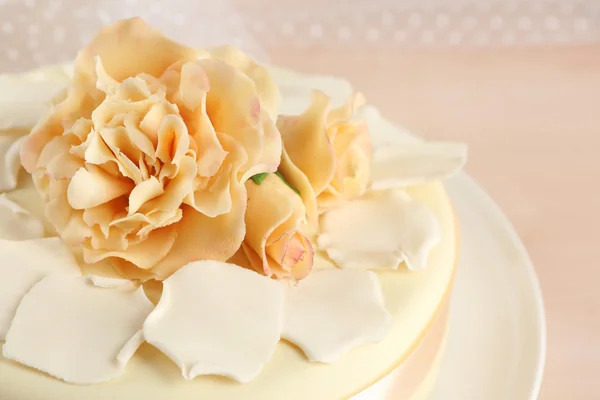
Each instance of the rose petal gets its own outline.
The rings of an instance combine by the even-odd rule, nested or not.
[[[248,202],[245,219],[246,223],[246,235],[245,242],[248,248],[255,252],[261,260],[260,264],[252,264],[253,269],[268,276],[274,273],[269,264],[266,249],[268,245],[280,239],[286,234],[298,230],[300,223],[304,220],[305,212],[304,206],[299,196],[281,180],[277,175],[271,174],[264,179],[260,185],[250,180],[245,184],[248,192]],[[247,255],[252,262],[254,258],[250,255]]]
[[[288,183],[300,192],[300,196],[304,204],[306,212],[306,217],[309,224],[316,228],[318,225],[317,200],[314,191],[310,182],[304,173],[293,163],[291,161],[285,149],[283,149],[280,166],[278,168]]]
[[[269,70],[255,62],[238,49],[232,46],[222,46],[211,50],[210,52],[213,57],[220,59],[242,71],[254,82],[262,108],[266,110],[272,118],[276,118],[278,114],[279,106],[281,101],[281,97],[278,86],[272,78]]]
[[[127,238],[127,233],[121,230],[117,229],[109,229],[109,233],[106,237],[100,232],[97,231],[101,229],[97,227],[92,229],[93,234],[92,234],[89,242],[91,247],[96,250],[104,250],[109,249],[113,251],[125,251],[129,246],[129,242]]]
[[[195,62],[190,62],[182,65],[181,70],[181,80],[179,86],[181,101],[186,108],[191,111],[202,105],[205,100],[205,95],[210,89],[210,85],[208,77],[200,65]]]
[[[139,125],[140,130],[150,139],[154,146],[158,146],[158,132],[163,119],[168,115],[172,114],[177,115],[177,110],[176,106],[165,101],[163,101],[153,105],[143,118]]]
[[[78,137],[72,134],[68,134],[66,135],[56,136],[49,141],[40,154],[37,165],[37,167],[46,167],[55,158],[59,155],[69,152],[71,148],[75,146],[79,146],[81,142]]]
[[[172,248],[177,236],[177,231],[174,224],[169,226],[155,230],[143,241],[137,244],[130,246],[125,251],[115,251],[97,250],[87,247],[83,248],[84,261],[91,264],[112,257],[116,257],[130,262],[142,269],[150,269],[166,256]]]
[[[346,201],[352,200],[361,196],[366,190],[369,185],[370,175],[370,164],[369,153],[356,145],[348,150],[342,157],[338,158],[338,163],[334,177],[325,190],[318,196],[317,201],[321,211],[334,207]]]
[[[156,211],[146,215],[138,213],[113,220],[110,225],[124,231],[128,234],[133,233],[139,229],[136,234],[137,236],[144,237],[155,229],[170,225],[181,220],[183,214],[181,208],[175,208],[175,209],[163,211]]]
[[[232,201],[232,208],[230,212],[213,218],[204,215],[185,205],[182,207],[183,213],[183,218],[177,225],[178,236],[171,250],[152,270],[160,280],[169,276],[178,269],[190,262],[201,260],[210,260],[225,261],[232,257],[239,248],[243,240],[245,233],[244,214],[246,207],[246,191],[243,185],[232,179],[230,188]]]
[[[231,167],[224,168],[216,179],[213,179],[208,186],[189,194],[184,201],[184,202],[192,207],[197,211],[209,217],[215,217],[226,213],[230,211],[232,206],[230,188]]]
[[[352,119],[358,109],[362,107],[365,103],[365,99],[362,93],[354,92],[350,97],[343,105],[338,108],[333,110],[328,114],[327,119],[327,124],[330,125],[346,122]]]
[[[291,160],[308,178],[316,195],[320,194],[331,180],[335,169],[335,156],[333,148],[326,134],[327,120],[330,104],[329,98],[321,92],[315,91],[313,95],[312,103],[305,113],[298,117],[280,116],[277,125],[281,134],[285,148]]]
[[[75,246],[80,245],[85,239],[90,237],[92,233],[91,229],[87,226],[83,220],[83,211],[74,209],[69,205],[67,192],[69,184],[69,180],[58,180],[48,179],[48,186],[46,194],[49,198],[44,206],[45,214],[50,222],[54,225],[63,240],[69,244]],[[39,181],[35,186],[40,187]]]
[[[218,139],[214,128],[206,110],[206,92],[197,93],[201,98],[193,103],[200,102],[195,109],[189,109],[184,106],[180,108],[180,112],[187,124],[189,132],[193,139],[193,142],[196,146],[198,169],[198,174],[203,177],[211,177],[216,174],[227,154]],[[201,68],[199,64],[194,64],[199,68]],[[206,75],[203,70],[204,77]]]
[[[75,155],[83,159],[88,163],[100,165],[110,162],[118,162],[111,150],[97,131],[92,131],[87,137],[85,141],[79,145],[70,147],[70,153]],[[44,154],[50,143],[44,148],[43,154]],[[62,136],[57,136],[58,138]]]
[[[108,237],[109,233],[110,224],[117,214],[121,213],[124,210],[128,203],[126,197],[120,197],[92,208],[85,209],[82,216],[84,222],[90,227],[98,226],[105,237]]]
[[[94,56],[95,64],[95,72],[97,77],[96,84],[96,88],[110,95],[114,95],[117,91],[118,85],[119,87],[119,82],[111,77],[106,71],[99,56]]]
[[[55,275],[44,278],[29,291],[20,304],[3,348],[4,357],[17,361],[70,383],[79,384],[90,384],[106,381],[120,376],[124,371],[126,364],[144,340],[141,331],[144,321],[154,307],[145,295],[142,287],[132,289],[129,282],[120,280],[95,279],[102,287],[95,286],[88,277],[73,277],[65,275]]]
[[[312,245],[308,239],[299,232],[287,232],[274,242],[269,243],[266,247],[267,260],[274,276],[281,279],[290,277],[296,280],[304,279],[311,271],[313,266],[314,252]]]
[[[174,115],[168,115],[163,118],[158,131],[158,143],[156,151],[156,157],[164,163],[169,163],[178,164],[189,148],[189,137],[186,125],[185,124],[181,117]]]
[[[137,212],[144,203],[161,195],[165,192],[162,183],[153,176],[148,179],[137,185],[131,192],[129,196],[129,206],[128,215],[131,215]]]
[[[155,151],[154,146],[152,142],[148,137],[148,136],[141,131],[138,126],[139,122],[136,118],[131,117],[124,120],[124,125],[129,138],[136,148],[138,148],[144,155],[149,157],[154,160],[155,156]],[[142,155],[139,156],[142,158]]]
[[[94,207],[128,193],[133,189],[134,185],[131,181],[124,179],[118,179],[111,176],[93,165],[89,165],[88,169],[84,168],[80,168],[69,182],[67,195],[69,204],[75,209],[84,209]]]
[[[122,81],[128,77],[135,76],[140,73],[146,73],[153,76],[159,76],[174,62],[182,60],[193,60],[196,56],[196,51],[190,47],[184,46],[165,37],[157,30],[150,27],[140,18],[134,18],[119,21],[103,28],[87,47],[78,54],[76,61],[76,68],[75,73],[76,77],[83,75],[85,79],[94,81],[95,69],[94,57],[99,56],[108,75],[117,81]]]
[[[246,165],[242,168],[242,173],[252,169],[252,174],[263,172],[274,172],[272,164],[263,166],[262,157],[270,161],[273,157],[269,153],[265,154],[265,148],[266,141],[263,125],[262,115],[253,115],[252,110],[256,105],[258,100],[254,83],[245,75],[219,60],[206,59],[198,61],[209,77],[211,88],[206,100],[207,112],[216,131],[228,134],[241,144],[246,151],[248,158]],[[271,143],[266,149],[267,153],[276,149],[276,144]],[[268,133],[270,138],[274,136],[272,132]],[[277,141],[277,137],[270,139]]]
[[[280,164],[283,147],[281,136],[274,122],[268,117],[268,116],[264,115],[262,117],[262,124],[264,132],[264,145],[261,157],[256,161],[256,165],[248,170],[241,178],[242,182],[244,182],[251,177],[256,174],[267,172],[275,172]]]
[[[73,117],[73,110],[78,109],[80,116],[89,116],[94,108],[98,105],[101,98],[98,93],[94,92],[97,89],[82,84],[81,87],[74,86],[76,89],[69,91],[67,96],[50,110],[48,114],[41,118],[40,122],[36,125],[26,139],[21,147],[20,155],[22,165],[29,173],[33,173],[36,168],[39,156],[46,144],[54,137],[64,133],[63,121],[70,121]]]
[[[168,182],[164,189],[164,193],[157,197],[147,202],[140,208],[140,212],[146,214],[156,210],[161,211],[172,210],[178,208],[186,197],[193,191],[193,180],[197,173],[197,167],[195,161],[190,157],[185,157],[180,161],[179,171],[170,182]]]
[[[131,160],[137,161],[140,156],[140,151],[130,139],[127,130],[124,126],[119,126],[115,128],[105,128],[98,130],[101,137],[106,144],[115,155],[121,154]]]
[[[54,179],[70,179],[76,172],[79,168],[83,167],[83,159],[75,155],[70,153],[70,148],[80,146],[80,141],[78,137],[72,134],[68,134],[60,136],[54,137],[43,149],[38,160],[38,167],[45,168],[48,175]]]

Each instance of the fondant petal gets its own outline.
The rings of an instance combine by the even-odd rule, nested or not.
[[[405,192],[391,190],[382,192],[372,192],[362,198],[342,205],[325,213],[321,219],[321,231],[317,242],[320,249],[324,250],[335,263],[342,268],[351,269],[397,269],[403,260],[410,270],[425,269],[430,251],[441,241],[441,233],[439,223],[433,212],[425,205],[412,200]]]
[[[382,147],[373,154],[371,166],[371,188],[379,190],[389,188],[400,188],[420,183],[441,180],[452,176],[462,169],[466,162],[467,156],[467,146],[460,143],[450,143],[415,141],[393,146]]]
[[[44,225],[40,219],[11,200],[4,194],[0,194],[0,239],[9,240],[25,240],[42,238],[45,232]]]
[[[259,374],[263,366],[270,360],[280,339],[283,304],[283,284],[236,265],[214,261],[198,261],[186,265],[163,282],[163,293],[159,302],[144,324],[144,335],[147,341],[160,350],[179,366],[185,379],[192,379],[200,375],[222,375],[241,382],[249,382]]]
[[[305,279],[294,286],[287,287],[285,295],[284,320],[282,337],[299,346],[310,360],[327,363],[335,362],[341,356],[348,351],[365,344],[377,342],[385,337],[391,322],[391,317],[385,306],[380,284],[376,274],[370,271],[325,269],[314,271]]]
[[[91,384],[111,380],[123,374],[126,364],[144,340],[141,332],[144,321],[154,307],[145,295],[142,287],[137,288],[128,281],[102,278],[79,277],[57,274],[43,278],[25,295],[18,308],[2,350],[5,357],[39,370],[70,383],[79,384]]]
[[[13,241],[0,239],[0,274],[3,278],[0,282],[0,341],[4,341],[18,306],[25,294],[41,279],[45,276],[53,274],[68,274],[76,276],[80,275],[80,271],[75,259],[68,247],[58,238],[48,238],[20,241]]]

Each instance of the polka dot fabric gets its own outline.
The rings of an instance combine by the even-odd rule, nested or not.
[[[231,5],[224,1],[215,1],[210,4],[205,1],[171,0],[167,1],[161,0],[0,0],[0,73],[20,71],[41,65],[62,62],[73,59],[79,49],[89,42],[101,27],[119,19],[136,16],[141,17],[173,38],[190,45],[209,46],[225,43],[235,44],[257,57],[264,57],[255,41],[253,41],[245,28],[242,18]]]
[[[226,43],[235,44],[256,57],[267,59],[261,49],[276,51],[277,47],[296,47],[304,50],[308,47],[349,46],[413,47],[419,46],[479,47],[488,46],[513,46],[600,41],[600,0],[378,0],[348,0],[342,3],[324,2],[320,0],[255,0],[251,2],[240,0],[219,1],[155,0],[0,0],[0,72],[18,71],[40,65],[70,60],[101,26],[125,17],[140,16],[172,37],[192,45],[205,46]]]

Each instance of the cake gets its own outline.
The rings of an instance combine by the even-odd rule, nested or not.
[[[0,400],[180,399],[424,399],[433,386],[445,343],[449,301],[458,253],[458,231],[452,204],[441,181],[459,171],[467,158],[464,144],[425,142],[388,122],[342,79],[304,75],[274,67],[263,67],[232,46],[200,51],[169,40],[137,18],[106,26],[78,56],[74,63],[0,77],[0,341]]]

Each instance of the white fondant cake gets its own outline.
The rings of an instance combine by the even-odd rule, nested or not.
[[[466,156],[464,145],[425,143],[389,123],[371,106],[363,106],[348,83],[338,79],[303,75],[272,67],[269,73],[235,51],[218,49],[207,55],[164,40],[135,19],[108,28],[102,35],[126,40],[119,51],[109,41],[96,41],[79,55],[74,79],[71,67],[48,67],[19,76],[0,76],[0,166],[0,276],[11,288],[0,287],[0,399],[20,400],[143,399],[346,399],[423,398],[432,384],[444,341],[447,304],[457,258],[457,228],[451,202],[439,180],[461,169]],[[128,34],[132,36],[139,56],[158,59],[132,78],[126,70],[142,68],[133,61],[121,68],[118,53],[127,51]],[[240,231],[244,240],[226,259],[218,259]],[[70,91],[60,96],[43,120],[50,98],[69,84]],[[145,41],[164,49],[164,55],[144,54]],[[238,204],[245,205],[245,223],[234,222]],[[220,144],[193,133],[193,129],[209,130]],[[194,256],[194,237],[209,256]],[[123,215],[117,213],[123,195],[130,196]],[[221,177],[207,182],[200,171]],[[77,109],[93,103],[93,112]],[[253,130],[238,128],[249,120]],[[183,205],[173,212],[173,198]],[[125,232],[119,240],[114,232],[117,228]],[[168,58],[188,60],[175,65]],[[72,209],[59,208],[62,200]],[[251,143],[255,130],[260,140]]]

